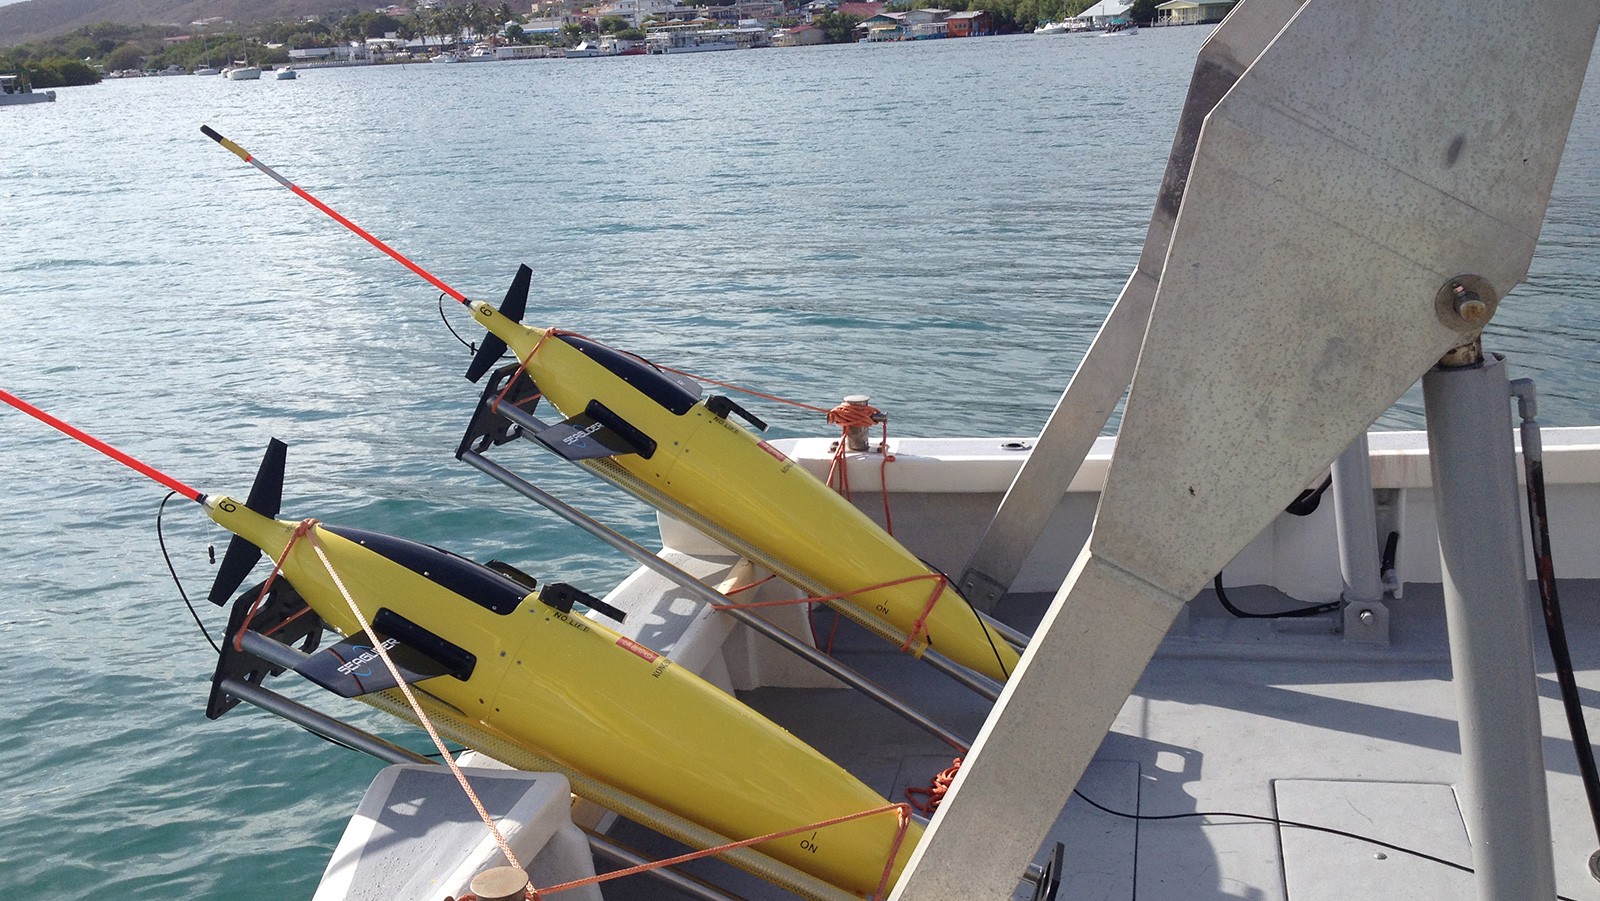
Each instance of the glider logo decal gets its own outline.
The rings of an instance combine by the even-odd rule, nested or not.
[[[352,647],[361,651],[357,656],[339,666],[336,671],[342,675],[353,676],[358,678],[370,676],[372,671],[366,665],[381,659],[372,648],[358,645]],[[386,652],[398,646],[398,641],[392,637],[383,641],[381,646]]]

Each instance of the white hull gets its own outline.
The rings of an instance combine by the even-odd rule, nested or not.
[[[45,91],[17,94],[0,94],[0,106],[23,105],[46,102],[52,102],[56,99],[55,91]]]

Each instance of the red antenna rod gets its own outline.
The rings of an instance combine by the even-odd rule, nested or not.
[[[0,400],[136,471],[194,501],[200,501],[202,493],[178,480],[82,431],[5,391],[0,389]]]
[[[325,214],[458,302],[465,304],[469,301],[466,296],[339,213],[265,164],[254,158],[252,154],[206,125],[202,125],[201,129],[204,134],[243,160],[269,176]]]

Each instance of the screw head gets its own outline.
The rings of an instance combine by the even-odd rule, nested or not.
[[[1435,311],[1441,322],[1455,331],[1471,334],[1479,332],[1493,317],[1499,297],[1493,286],[1481,277],[1473,275],[1462,275],[1447,281],[1437,292],[1435,300]]]

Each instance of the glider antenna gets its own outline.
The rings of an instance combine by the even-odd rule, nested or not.
[[[271,168],[255,158],[252,154],[206,125],[202,125],[201,130],[206,136],[273,179],[352,232],[458,302],[465,304],[469,301],[466,296],[365,230],[311,194],[290,181]]]
[[[90,435],[5,391],[0,389],[0,400],[90,447],[193,501],[200,502],[203,497],[202,493],[146,463]]]

